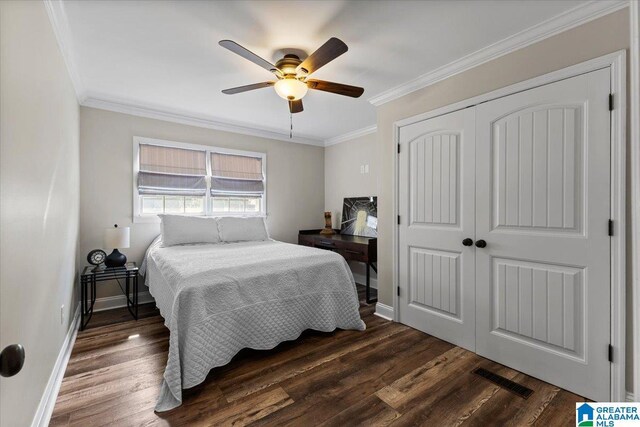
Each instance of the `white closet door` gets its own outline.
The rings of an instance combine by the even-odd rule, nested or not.
[[[462,239],[474,237],[475,205],[474,195],[475,189],[475,136],[474,109],[466,109],[404,127],[400,131],[401,151],[399,155],[399,211],[400,215],[399,238],[400,285],[399,318],[401,322],[470,350],[475,349],[474,246],[463,246]]]
[[[608,346],[610,342],[610,239],[607,234],[610,205],[610,116],[608,109],[609,70],[603,69],[482,104],[477,107],[476,218],[476,242],[486,240],[486,248],[476,248],[476,319],[477,327],[476,350],[481,355],[589,398],[607,401],[610,396],[610,365],[608,361]]]

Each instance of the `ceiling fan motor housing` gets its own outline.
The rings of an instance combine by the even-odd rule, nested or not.
[[[302,62],[298,56],[293,54],[287,54],[275,64],[277,69],[281,70],[284,76],[296,76],[297,74],[296,67]],[[303,73],[307,74],[306,70],[302,69],[300,70],[305,72]]]

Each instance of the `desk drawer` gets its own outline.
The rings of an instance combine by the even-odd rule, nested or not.
[[[310,237],[302,235],[299,235],[298,240],[298,244],[301,245],[314,247],[314,239]]]
[[[335,250],[340,248],[341,247],[340,242],[336,242],[329,239],[316,239],[314,242],[314,246],[318,248]]]
[[[347,247],[340,248],[339,252],[345,259],[350,260],[366,262],[368,261],[367,247],[362,248],[358,247],[345,246]]]
[[[364,262],[371,262],[371,245],[363,244],[360,242],[355,242],[348,240],[344,240],[337,238],[333,238],[330,236],[324,236],[317,234],[299,234],[298,241],[299,245],[311,246],[319,249],[330,250],[340,254],[347,260],[350,260]]]

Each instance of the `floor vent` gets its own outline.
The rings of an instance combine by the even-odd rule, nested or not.
[[[517,395],[525,399],[529,397],[533,394],[533,390],[512,381],[506,378],[483,368],[478,368],[472,371],[473,373],[478,375]]]

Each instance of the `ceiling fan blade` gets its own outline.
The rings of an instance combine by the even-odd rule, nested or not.
[[[348,51],[347,45],[339,39],[334,37],[330,39],[308,57],[297,67],[296,71],[300,71],[302,69],[306,70],[307,74],[310,74],[316,71],[331,61]]]
[[[269,82],[265,82],[253,84],[237,87],[222,90],[222,92],[229,95],[231,94],[235,94],[253,90],[272,86],[276,83],[271,81]]]
[[[298,113],[303,111],[303,105],[302,100],[299,100],[295,101],[289,101],[289,108],[291,113]]]
[[[360,87],[352,86],[343,84],[320,80],[307,80],[306,82],[308,87],[312,89],[329,92],[337,94],[351,97],[356,98],[360,97],[364,93],[364,89]]]
[[[219,40],[219,45],[248,60],[273,73],[280,73],[274,65],[233,41],[229,40]]]

